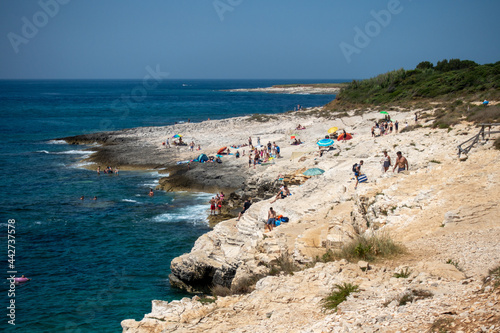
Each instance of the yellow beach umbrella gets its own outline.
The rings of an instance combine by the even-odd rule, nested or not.
[[[338,129],[338,127],[333,127],[329,129],[328,132],[330,134],[335,133]]]

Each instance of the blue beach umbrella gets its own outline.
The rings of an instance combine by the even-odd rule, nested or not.
[[[317,168],[313,168],[306,170],[303,174],[303,175],[308,176],[314,176],[323,174],[325,171],[321,169]]]
[[[330,139],[323,139],[319,141],[316,143],[320,146],[324,147],[331,146],[334,142],[334,140]]]

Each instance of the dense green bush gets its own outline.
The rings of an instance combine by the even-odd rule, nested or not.
[[[454,100],[458,97],[466,96],[470,99],[479,100],[500,98],[500,61],[493,64],[479,65],[472,61],[466,60],[453,59],[440,61],[434,68],[428,61],[421,62],[416,69],[410,70],[401,69],[382,74],[372,78],[360,81],[355,79],[340,90],[336,102],[328,104],[326,108],[345,107],[362,104],[367,106],[393,104],[401,104],[401,102],[440,98],[450,99]]]

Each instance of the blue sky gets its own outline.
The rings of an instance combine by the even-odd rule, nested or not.
[[[367,78],[394,69],[415,67],[420,61],[427,60],[435,63],[439,60],[452,58],[469,59],[482,64],[500,61],[499,23],[500,1],[428,0],[343,0],[116,0],[1,0],[0,5],[0,79],[17,79],[30,78],[41,79],[142,78],[147,74],[146,66],[170,73],[169,78],[234,79],[284,78],[289,79],[338,79]]]

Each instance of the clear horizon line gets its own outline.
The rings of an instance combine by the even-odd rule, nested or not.
[[[322,81],[344,81],[361,80],[363,79],[353,78],[346,79],[342,78],[329,79],[313,78],[300,78],[302,79],[294,78],[164,78],[165,81],[172,80],[199,80],[197,81],[210,80],[214,81],[219,80],[232,81],[241,80],[249,80],[247,81],[256,80],[282,80],[295,81],[306,80],[311,81],[315,80]],[[72,80],[76,81],[78,80],[82,81],[99,80],[131,80],[143,80],[143,78],[0,78],[0,81],[68,81]],[[330,82],[333,83],[339,83],[337,82]]]

